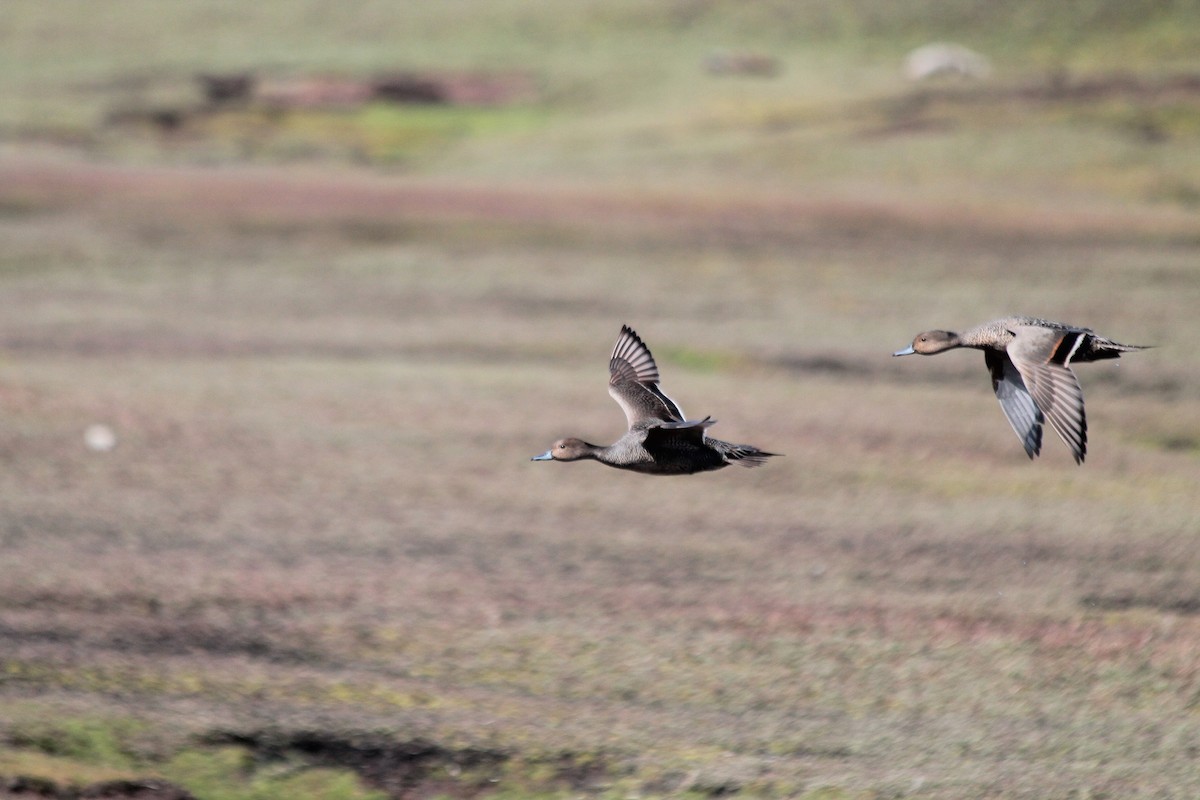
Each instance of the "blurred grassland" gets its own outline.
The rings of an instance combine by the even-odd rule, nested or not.
[[[1200,781],[1200,557],[1195,546],[1200,472],[1200,291],[1195,98],[1120,94],[1030,103],[1014,91],[1060,69],[1086,77],[1130,71],[1147,83],[1196,70],[1194,4],[844,3],[40,4],[13,1],[0,32],[0,590],[0,777],[36,776],[64,787],[149,775],[207,797],[613,797],[997,798],[1186,796]],[[511,109],[388,109],[288,118],[295,149],[273,129],[247,145],[243,119],[219,119],[184,143],[114,135],[99,123],[129,75],[153,76],[146,91],[187,92],[192,71],[251,68],[360,74],[397,67],[532,69],[543,84],[539,101]],[[1009,312],[1045,315],[1158,348],[1077,370],[1088,401],[1090,456],[1078,469],[1052,432],[1031,464],[998,410],[978,353],[891,359],[923,327],[962,327]],[[625,423],[604,390],[606,358],[622,322],[636,327],[659,358],[664,389],[693,416],[715,416],[713,434],[785,453],[760,470],[654,480],[589,464],[530,464],[558,436],[610,442]],[[995,59],[993,83],[927,92],[901,83],[897,65],[909,46],[955,36]],[[784,72],[764,81],[705,77],[699,61],[717,45],[779,54]],[[113,426],[119,442],[110,454],[87,451],[82,430],[95,421]]]
[[[1200,44],[1200,5],[1193,2],[1128,3],[1111,0],[1056,4],[930,1],[889,5],[878,2],[585,2],[570,5],[517,2],[380,3],[102,3],[13,1],[0,34],[0,129],[81,143],[114,157],[210,160],[249,156],[262,160],[350,159],[423,172],[495,179],[540,176],[727,189],[736,186],[841,190],[890,188],[907,196],[964,197],[989,205],[1020,204],[1037,195],[1050,202],[1156,201],[1195,207],[1199,117],[1193,99],[1170,93],[1120,94],[1084,102],[1029,102],[1012,93],[1060,81],[1136,76],[1153,86],[1192,69]],[[294,113],[276,125],[251,114],[229,114],[198,122],[191,135],[169,144],[102,125],[106,113],[130,105],[195,102],[194,73],[253,70],[267,77],[309,74],[354,77],[398,70],[528,70],[540,85],[539,99],[516,108]],[[902,82],[898,65],[908,49],[941,38],[957,39],[988,54],[996,72],[989,88],[971,101],[930,98]],[[706,56],[721,50],[763,52],[778,59],[781,74],[770,80],[706,77],[699,66]],[[1145,148],[1146,133],[1162,140]]]

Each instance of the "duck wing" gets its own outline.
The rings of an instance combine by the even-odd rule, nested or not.
[[[649,349],[635,332],[627,326],[622,326],[621,333],[614,347],[610,361],[609,394],[619,403],[627,418],[629,428],[660,422],[682,422],[684,418],[683,412],[677,404],[663,393],[658,386],[659,376],[658,369]]]
[[[1015,326],[1012,330],[1015,335],[1007,347],[1007,353],[1040,411],[1071,450],[1077,464],[1082,463],[1086,455],[1087,429],[1082,390],[1070,366],[1071,360],[1077,351],[1091,336],[1090,331],[1079,329],[1064,329],[1035,326]]]
[[[646,428],[643,443],[648,447],[658,444],[663,444],[673,442],[688,442],[697,446],[705,446],[705,430],[717,422],[710,417],[706,417],[702,420],[689,420],[655,423]]]
[[[1044,416],[1034,401],[1019,372],[1005,352],[989,349],[984,351],[986,363],[991,374],[993,389],[1010,424],[1021,441],[1026,453],[1031,459],[1040,454]]]

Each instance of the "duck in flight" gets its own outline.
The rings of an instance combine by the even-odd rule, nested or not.
[[[734,444],[707,436],[706,429],[717,422],[709,417],[698,420],[687,420],[680,407],[659,388],[659,371],[650,351],[638,335],[627,325],[622,328],[610,359],[609,392],[625,412],[629,430],[613,444],[606,446],[594,445],[577,438],[560,439],[546,452],[530,460],[537,461],[570,461],[592,459],[616,468],[657,475],[681,475],[720,469],[733,463],[748,467],[760,466],[769,457],[777,455],[746,444]]]
[[[983,350],[995,393],[1006,416],[1031,459],[1040,454],[1043,426],[1046,419],[1071,450],[1077,464],[1083,464],[1087,449],[1087,428],[1082,391],[1071,367],[1072,363],[1119,358],[1122,353],[1147,349],[1143,346],[1121,344],[1096,334],[1090,329],[1024,316],[1012,316],[976,326],[960,334],[942,330],[930,330],[917,335],[910,346],[893,354],[899,356],[915,354],[932,355],[965,346]]]

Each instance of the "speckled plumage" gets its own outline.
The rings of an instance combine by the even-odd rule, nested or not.
[[[960,347],[983,349],[995,393],[1006,416],[1031,459],[1040,454],[1043,425],[1047,420],[1071,450],[1076,463],[1083,463],[1087,450],[1087,427],[1082,391],[1070,364],[1117,358],[1124,352],[1142,350],[1144,346],[1122,344],[1098,335],[1090,329],[1027,316],[1010,316],[973,327],[960,334],[941,330],[930,330],[917,335],[911,346],[893,354],[898,356],[916,353],[931,355]]]
[[[610,358],[609,392],[625,413],[628,425],[627,433],[610,446],[598,446],[573,437],[559,440],[545,453],[532,459],[570,461],[590,458],[616,468],[657,475],[679,475],[720,469],[733,462],[748,467],[758,466],[773,454],[749,445],[731,443],[706,436],[706,429],[716,423],[709,417],[699,420],[687,420],[679,406],[660,390],[658,368],[647,346],[631,328],[623,326]]]

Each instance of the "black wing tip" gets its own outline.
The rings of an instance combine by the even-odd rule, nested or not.
[[[611,373],[623,380],[630,380],[645,384],[657,384],[660,378],[656,362],[650,349],[634,330],[627,325],[623,325],[619,336],[611,351],[609,368]]]
[[[637,346],[649,353],[649,348],[635,330],[627,324],[622,324],[621,330],[618,339],[617,344],[614,348],[614,356],[621,347],[621,343],[631,339]]]

